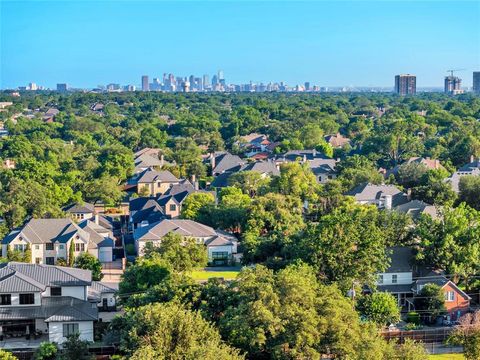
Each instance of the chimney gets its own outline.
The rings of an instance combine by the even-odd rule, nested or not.
[[[214,169],[216,164],[215,163],[215,157],[214,153],[211,153],[210,156],[210,161],[212,172],[213,175],[213,169]]]
[[[99,225],[99,215],[97,214],[95,214],[94,219],[95,224]]]
[[[392,195],[384,195],[384,208],[388,210],[391,210],[392,208]]]
[[[303,157],[303,162],[305,163],[307,160],[306,154],[304,154]]]
[[[164,156],[162,153],[160,156],[161,167],[165,166],[164,165]]]
[[[314,148],[312,152],[314,159],[316,157],[317,153],[316,148]]]

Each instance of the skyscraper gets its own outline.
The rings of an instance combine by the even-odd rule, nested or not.
[[[473,73],[473,89],[474,93],[479,94],[480,94],[480,71],[476,71],[474,72]]]
[[[458,77],[451,75],[445,77],[444,88],[445,93],[451,94],[454,95],[459,94],[463,92],[461,89],[461,82],[462,80]]]
[[[68,85],[65,83],[58,83],[56,86],[58,92],[64,93],[68,91]]]
[[[224,78],[224,74],[223,70],[218,70],[218,77],[219,81],[226,79]]]
[[[416,75],[406,74],[395,75],[395,92],[401,96],[412,95],[416,94]]]
[[[149,79],[148,75],[143,75],[141,79],[142,83],[142,91],[149,91]]]

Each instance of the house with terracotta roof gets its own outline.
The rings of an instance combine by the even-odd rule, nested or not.
[[[339,133],[338,133],[334,135],[329,135],[325,136],[325,138],[326,142],[330,144],[333,148],[342,148],[348,144],[350,144],[351,140],[349,138],[345,137]]]

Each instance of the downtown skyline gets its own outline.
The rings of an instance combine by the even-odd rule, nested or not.
[[[459,73],[465,87],[472,86],[471,73],[480,67],[480,31],[477,24],[480,17],[480,3],[471,1],[413,2],[380,1],[300,2],[161,2],[155,1],[134,3],[129,1],[96,3],[76,1],[66,2],[29,2],[1,1],[1,25],[0,88],[11,88],[34,82],[53,89],[57,83],[68,83],[75,87],[88,88],[107,83],[139,84],[138,75],[150,74],[151,78],[163,76],[162,68],[183,76],[211,74],[222,68],[233,84],[282,82],[293,85],[307,82],[327,87],[392,87],[392,77],[401,73],[417,74],[418,87],[442,87],[447,70],[461,68],[467,70]],[[447,26],[448,18],[456,18],[456,26]],[[56,21],[45,22],[47,17]]]

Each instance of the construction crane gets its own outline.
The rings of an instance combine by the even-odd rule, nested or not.
[[[467,70],[465,69],[450,69],[452,70],[447,70],[447,72],[450,72],[452,77],[454,76],[454,72]]]

